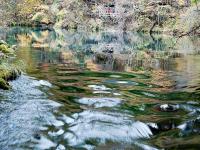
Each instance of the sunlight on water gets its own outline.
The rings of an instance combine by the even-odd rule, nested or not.
[[[1,128],[0,131],[1,149],[10,149],[10,146],[15,145],[21,146],[27,142],[31,140],[32,135],[39,131],[39,127],[44,125],[49,122],[53,121],[55,119],[52,113],[52,110],[57,108],[57,107],[61,106],[59,103],[52,101],[47,98],[46,94],[39,89],[39,87],[42,88],[42,87],[50,84],[49,82],[45,81],[42,82],[24,75],[23,74],[20,78],[15,81],[11,82],[13,89],[10,91],[4,92],[6,91],[0,91],[0,93],[3,98],[0,102],[1,112],[0,117],[1,121],[0,124]],[[46,83],[44,86],[43,82]]]
[[[75,118],[74,122],[71,123],[69,129],[69,133],[65,134],[65,139],[68,139],[70,145],[73,146],[84,144],[86,140],[94,139],[99,140],[100,143],[104,143],[108,140],[110,140],[116,142],[126,142],[130,143],[135,139],[144,138],[148,138],[152,135],[151,131],[147,125],[143,123],[130,118],[129,117],[122,114],[110,112],[88,110],[78,114],[73,114],[75,115],[71,116]]]

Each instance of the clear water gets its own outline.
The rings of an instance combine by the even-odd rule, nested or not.
[[[17,59],[21,59],[26,63],[27,67],[26,73],[16,80],[11,82],[13,89],[9,91],[0,91],[0,145],[1,149],[55,149],[59,150],[66,149],[146,149],[150,150],[159,149],[199,149],[200,133],[200,59],[199,51],[200,37],[185,37],[178,40],[174,38],[160,35],[155,35],[155,37],[140,33],[97,32],[87,33],[75,31],[42,31],[38,29],[22,28],[12,28],[5,30],[1,30],[0,37],[4,39],[9,43],[18,45],[17,54]]]

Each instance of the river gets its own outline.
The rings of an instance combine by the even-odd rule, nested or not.
[[[0,31],[0,37],[10,44],[17,45],[16,55],[16,59],[23,60],[27,69],[17,80],[9,82],[12,86],[12,90],[6,91],[0,90],[0,148],[6,150],[17,149],[54,149],[58,150],[71,149],[115,149],[119,150],[130,149],[146,150],[169,149],[199,149],[200,131],[200,59],[199,51],[200,37],[185,37],[178,39],[164,35],[156,35],[152,36],[142,33],[135,33],[129,32],[125,33],[111,32],[94,32],[88,33],[77,31],[58,30],[53,31],[18,27]]]

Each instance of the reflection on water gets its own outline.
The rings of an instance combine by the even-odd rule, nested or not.
[[[60,31],[49,31],[31,30],[27,28],[16,28],[8,31],[9,36],[7,36],[7,41],[12,44],[16,44],[23,46],[30,46],[38,50],[46,50],[41,52],[40,53],[40,61],[48,63],[68,63],[65,61],[70,61],[70,59],[79,63],[79,65],[84,65],[85,62],[88,65],[97,65],[97,66],[101,65],[100,69],[109,70],[123,71],[132,68],[136,69],[159,68],[167,70],[170,69],[170,58],[181,57],[187,54],[194,54],[199,53],[199,38],[185,38],[177,40],[170,37],[157,35],[154,37],[140,33],[134,33],[130,32],[126,33],[110,32],[94,32],[88,33],[76,32],[72,32],[64,30]],[[92,55],[92,63],[87,59]]]
[[[200,85],[200,71],[199,67],[200,59],[198,46],[200,42],[198,37],[189,37],[177,40],[170,37],[158,35],[151,36],[140,33],[93,32],[89,33],[62,31],[41,31],[37,29],[21,28],[15,28],[1,33],[2,38],[6,39],[9,44],[17,44],[19,47],[17,53],[18,58],[23,59],[27,65],[27,75],[36,77],[34,79],[24,75],[17,80],[12,82],[14,89],[8,92],[1,91],[0,100],[2,108],[0,112],[1,123],[0,138],[0,146],[6,149],[10,148],[29,149],[132,149],[167,149],[181,147],[182,149],[199,147],[199,139],[200,95],[199,91]],[[190,142],[183,142],[189,138]]]

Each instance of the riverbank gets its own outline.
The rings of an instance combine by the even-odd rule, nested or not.
[[[17,16],[13,16],[13,15],[9,13],[12,10],[6,10],[7,6],[12,5],[6,2],[2,7],[2,14],[0,14],[0,20],[3,20],[0,24],[8,26],[13,25],[29,26],[40,27],[44,29],[62,29],[86,31],[88,32],[95,31],[115,30],[122,31],[141,31],[149,33],[161,33],[165,34],[179,37],[187,35],[199,35],[200,31],[200,24],[199,20],[200,12],[198,9],[200,6],[199,2],[194,3],[189,1],[183,1],[179,0],[171,1],[167,1],[161,0],[156,2],[151,0],[135,1],[128,2],[125,0],[113,0],[113,2],[107,2],[103,0],[97,1],[73,0],[67,1],[63,0],[59,1],[49,1],[41,2],[37,0],[34,0],[30,2],[26,1],[23,5],[17,4],[18,9],[13,8],[16,12]],[[6,14],[7,18],[3,18],[4,14]]]
[[[8,81],[16,79],[21,73],[21,72],[23,68],[23,63],[19,61],[16,61],[14,60],[15,56],[15,46],[11,46],[4,41],[2,39],[0,42],[0,89],[9,90],[11,87]]]

